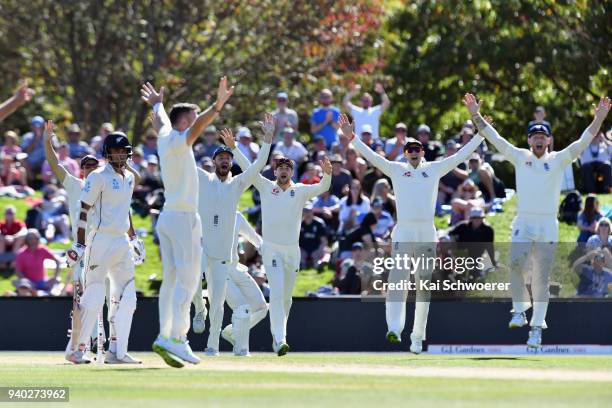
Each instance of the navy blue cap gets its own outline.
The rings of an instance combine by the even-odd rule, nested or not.
[[[232,149],[226,146],[220,146],[214,151],[213,156],[213,161],[216,157],[216,156],[222,153],[227,153],[231,155],[233,157],[234,155]]]
[[[356,242],[352,244],[352,250],[363,250],[364,248],[363,243],[359,242]]]
[[[532,124],[528,129],[528,137],[530,137],[537,133],[542,133],[548,136],[551,136],[550,130],[547,125],[541,124]]]

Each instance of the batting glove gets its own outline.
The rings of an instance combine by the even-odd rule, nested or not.
[[[134,265],[141,265],[145,260],[146,253],[143,241],[135,236],[130,239],[130,244],[134,261]]]
[[[67,260],[67,265],[71,268],[77,263],[81,260],[84,254],[86,246],[75,242],[70,249],[66,252]]]

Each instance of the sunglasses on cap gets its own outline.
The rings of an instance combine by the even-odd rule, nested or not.
[[[408,153],[420,153],[422,150],[421,146],[417,145],[411,145],[405,148]]]

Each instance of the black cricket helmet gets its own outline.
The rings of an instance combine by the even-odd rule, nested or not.
[[[109,163],[122,166],[125,166],[128,159],[132,157],[132,147],[125,133],[121,132],[114,132],[107,135],[104,141],[103,146],[103,155]],[[121,157],[122,155],[115,154],[111,154],[110,149],[112,148],[121,148],[125,149],[126,153],[125,158]],[[118,157],[112,157],[114,156],[120,156]]]

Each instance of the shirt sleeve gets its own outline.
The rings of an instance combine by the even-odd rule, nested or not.
[[[456,153],[451,156],[444,159],[440,161],[436,162],[436,167],[440,169],[439,173],[441,176],[446,174],[453,169],[462,162],[464,162],[478,147],[483,140],[484,140],[482,136],[476,135]]]
[[[392,174],[394,163],[389,161],[379,154],[373,151],[367,146],[356,136],[352,141],[352,143],[356,150],[368,161],[373,165],[379,169],[386,175],[390,177],[392,176]]]
[[[564,149],[559,152],[558,156],[561,161],[563,165],[567,166],[580,156],[580,155],[592,141],[595,135],[590,133],[588,129],[582,133],[580,138],[572,143]]]
[[[517,162],[520,154],[520,149],[514,146],[505,139],[499,135],[497,131],[490,125],[488,125],[484,128],[479,130],[479,133],[492,143],[496,148],[499,151],[505,156],[507,160],[514,164]]]
[[[237,221],[239,224],[239,233],[258,249],[261,247],[263,241],[261,237],[249,223],[241,213],[237,211]]]
[[[54,260],[55,258],[54,254],[45,246],[41,246],[40,248],[41,248],[43,255],[43,259],[50,259]]]
[[[158,114],[161,119],[162,123],[162,127],[160,129],[158,137],[163,138],[161,137],[166,137],[170,134],[172,129],[170,120],[168,116],[162,103],[158,103],[153,106],[153,111]]]
[[[267,161],[271,147],[271,143],[264,143],[262,146],[255,162],[248,167],[243,173],[237,176],[240,184],[243,190],[246,190],[249,186],[258,182],[257,180],[264,177],[259,177],[261,172]]]
[[[303,191],[304,201],[307,201],[321,194],[329,189],[331,185],[331,175],[324,173],[322,180],[319,183],[310,185],[303,185],[302,187]]]
[[[100,195],[102,191],[104,183],[103,177],[99,173],[93,172],[87,177],[84,186],[81,193],[81,202],[91,206],[93,205]]]

